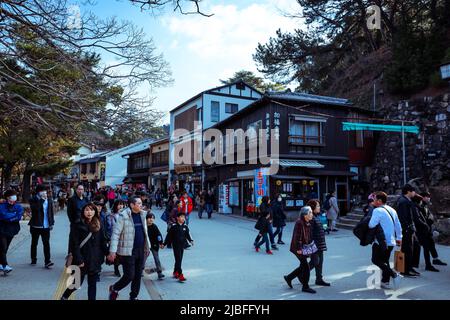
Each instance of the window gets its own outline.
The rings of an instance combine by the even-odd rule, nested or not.
[[[357,167],[351,166],[350,168],[350,172],[356,173],[357,175],[352,177],[351,179],[354,180],[358,180],[359,176],[359,167]]]
[[[88,164],[84,163],[82,164],[81,165],[81,174],[86,174],[87,172],[87,165]]]
[[[290,118],[289,137],[289,143],[296,145],[320,145],[324,144],[323,127],[323,123],[316,121],[308,121],[296,120],[295,116]]]
[[[320,148],[318,147],[307,147],[291,144],[290,147],[290,153],[307,154],[320,154]]]
[[[95,174],[96,170],[96,163],[91,163],[89,164],[90,168],[89,172],[92,174]]]
[[[202,109],[200,108],[198,109],[196,109],[196,114],[197,112],[196,117],[197,121],[201,122],[202,120]]]
[[[138,157],[133,160],[133,168],[134,170],[145,169],[149,168],[149,164],[148,162],[149,158],[147,154],[146,156],[144,156]]]
[[[167,149],[166,151],[156,152],[158,153],[153,153],[152,158],[152,166],[155,167],[163,166],[168,164],[168,158],[169,152]]]
[[[225,112],[228,113],[232,114],[238,112],[238,104],[226,103],[225,106]]]
[[[215,101],[212,101],[211,104],[211,122],[218,122],[220,118],[220,106],[219,102]]]

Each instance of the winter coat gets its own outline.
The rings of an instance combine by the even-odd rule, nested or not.
[[[323,226],[319,215],[315,215],[313,220],[311,221],[312,233],[313,240],[314,240],[319,251],[326,251],[327,249],[325,237],[325,231],[323,228]]]
[[[81,200],[76,193],[74,196],[69,199],[67,206],[67,213],[70,223],[76,223],[80,221],[82,207],[87,204],[89,202],[88,201],[84,196]]]
[[[158,251],[161,244],[163,244],[163,238],[156,224],[152,224],[152,225],[147,227],[148,229],[148,234],[151,246],[151,249]]]
[[[273,226],[276,227],[282,227],[286,226],[286,222],[285,221],[287,218],[282,208],[281,203],[275,202],[273,206],[272,206]]]
[[[35,196],[29,201],[32,215],[28,226],[35,227],[43,227],[44,223],[44,207],[43,207],[45,200]],[[48,204],[48,208],[47,212],[49,228],[51,229],[54,224],[54,217],[53,204],[51,200],[47,200]]]
[[[329,201],[330,207],[327,211],[327,219],[332,220],[336,220],[338,217],[339,213],[339,209],[337,199],[336,197],[332,197],[327,201]]]
[[[303,217],[300,217],[296,222],[294,229],[290,247],[290,251],[294,254],[298,256],[297,250],[302,250],[303,246],[312,243],[313,239],[312,234],[311,224],[310,223],[305,221]]]
[[[431,233],[431,229],[421,211],[421,209],[419,205],[414,203],[413,219],[416,229],[416,234],[421,245],[422,244],[427,241],[429,236]]]
[[[181,212],[186,213],[186,208],[187,210],[187,215],[188,215],[192,212],[193,208],[193,203],[191,198],[189,197],[187,198],[187,202],[186,202],[184,197],[183,196],[180,200],[181,206],[179,206],[178,211]]]
[[[102,229],[93,233],[90,239],[80,249],[80,245],[90,232],[89,227],[85,222],[80,220],[79,222],[72,224],[69,239],[69,247],[73,257],[72,265],[79,265],[83,263],[85,264],[84,269],[88,274],[93,274],[101,272],[101,267],[104,262],[105,257],[108,253],[107,240],[104,236],[104,233]]]
[[[169,226],[170,224],[174,224],[177,223],[177,218],[178,210],[176,206],[175,206],[171,208],[169,212],[167,224],[168,222]]]
[[[403,234],[411,234],[415,232],[416,228],[414,222],[415,208],[415,204],[405,196],[403,195],[397,200],[397,206],[396,210],[398,214],[398,217],[402,226]]]
[[[175,248],[184,248],[186,241],[192,242],[193,240],[191,237],[188,226],[185,224],[179,225],[181,224],[177,223],[171,226],[168,232],[164,241],[164,245],[171,245]]]
[[[434,219],[433,215],[425,202],[422,202],[421,206],[420,204],[420,211],[427,223],[430,228],[430,232],[432,227],[432,226],[434,223]]]
[[[12,237],[19,233],[20,229],[20,224],[19,222],[22,218],[24,210],[20,204],[15,203],[14,205],[10,205],[7,201],[3,203],[0,203],[0,235],[6,236],[8,237]]]
[[[134,222],[132,217],[132,213],[130,208],[126,208],[119,213],[119,216],[113,228],[110,247],[110,253],[116,253],[122,256],[132,256],[132,252],[133,250],[135,233]],[[151,246],[148,235],[146,219],[146,212],[141,210],[140,215],[143,225],[145,240],[145,245],[144,250],[147,255],[150,251]]]
[[[259,230],[261,235],[269,232],[270,222],[265,216],[260,216],[257,221],[255,225],[255,229]]]

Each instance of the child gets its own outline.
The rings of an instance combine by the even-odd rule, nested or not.
[[[154,258],[159,280],[163,279],[165,277],[162,271],[161,265],[158,252],[160,247],[164,248],[163,247],[163,239],[161,234],[158,228],[154,222],[155,220],[155,215],[152,213],[147,213],[146,217],[148,229],[148,234],[151,245],[151,251]]]
[[[172,245],[175,259],[175,264],[174,269],[173,276],[181,282],[187,281],[183,274],[181,267],[184,249],[185,244],[187,240],[193,245],[194,244],[189,232],[189,228],[185,223],[186,217],[184,212],[179,212],[177,215],[177,223],[172,225],[169,230],[165,240],[163,246]]]
[[[256,252],[259,252],[260,248],[261,245],[265,243],[266,247],[266,253],[271,255],[273,254],[271,250],[269,245],[270,245],[268,236],[270,221],[270,212],[268,211],[264,213],[266,214],[261,215],[257,222],[255,226],[255,229],[259,230],[259,234],[258,237],[262,237],[262,241],[255,243],[255,248]]]

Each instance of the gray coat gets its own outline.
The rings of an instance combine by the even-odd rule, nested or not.
[[[135,233],[134,222],[132,217],[132,213],[130,208],[126,208],[120,212],[117,220],[113,227],[111,239],[110,249],[110,253],[116,253],[122,256],[131,256],[133,248],[134,242]],[[142,222],[144,228],[145,238],[145,245],[144,249],[147,255],[150,251],[151,246],[149,240],[146,219],[146,212],[141,210],[140,214]]]
[[[330,204],[330,208],[331,209],[327,210],[327,219],[332,220],[336,220],[338,217],[339,213],[339,209],[337,199],[336,197],[331,197],[329,200]]]

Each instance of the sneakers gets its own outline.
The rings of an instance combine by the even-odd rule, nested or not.
[[[420,273],[413,269],[411,269],[410,273],[416,276],[420,276]]]
[[[54,267],[54,263],[50,261],[51,262],[49,262],[45,264],[45,268],[50,269],[53,265]]]
[[[292,280],[289,280],[288,276],[285,276],[283,277],[287,284],[292,290],[293,287],[291,281]]]
[[[109,300],[117,300],[118,295],[119,293],[113,289],[113,285],[112,284],[109,288]]]
[[[274,250],[279,250],[279,248],[274,244],[270,247]]]
[[[285,243],[283,241],[279,240],[277,243],[277,244],[284,245]]]
[[[428,265],[425,269],[426,271],[439,272],[439,270],[433,266],[431,264],[429,267]]]
[[[30,264],[31,266],[35,266],[37,263],[37,261],[36,260],[32,260]]]
[[[404,277],[415,278],[418,276],[409,272],[406,273],[399,273]]]
[[[3,269],[3,271],[5,275],[11,272],[12,270],[13,272],[13,268],[8,265],[6,265]]]
[[[433,264],[437,265],[446,266],[447,266],[447,263],[443,262],[439,259],[434,259],[433,262]]]
[[[179,281],[182,282],[186,281],[187,280],[184,276],[183,274],[180,274],[178,278]]]
[[[4,270],[3,265],[0,265],[0,271],[3,271]]]
[[[314,294],[316,293],[316,291],[309,287],[303,287],[302,289],[302,293],[303,292]]]
[[[173,272],[173,277],[177,279],[179,278],[180,274],[177,272]]]
[[[273,255],[273,252],[271,250],[267,250],[266,253],[270,255]]]
[[[130,299],[128,300],[132,301],[136,301],[140,300],[136,297],[130,297]]]
[[[165,275],[161,273],[158,273],[158,279],[160,280],[166,277],[165,276]]]
[[[323,280],[319,280],[315,282],[316,285],[321,286],[331,286],[331,284],[326,282]]]
[[[259,247],[255,247],[255,251],[258,252],[260,251],[260,248]]]
[[[380,287],[383,289],[388,290],[392,290],[392,288],[389,283],[390,282],[384,283],[382,281]]]

